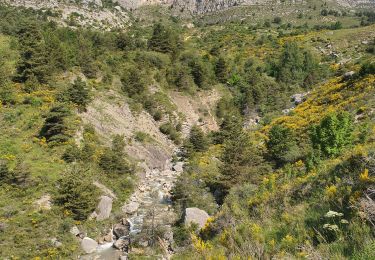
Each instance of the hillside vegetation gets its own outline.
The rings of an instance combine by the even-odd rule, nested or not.
[[[268,259],[273,258],[308,259],[373,259],[375,250],[375,157],[375,12],[366,10],[351,11],[341,7],[320,3],[302,8],[295,14],[284,14],[285,4],[277,11],[265,9],[262,16],[254,15],[254,19],[218,19],[215,14],[185,20],[169,15],[169,10],[153,7],[137,10],[128,27],[103,32],[89,26],[62,26],[51,18],[51,13],[17,7],[0,6],[0,259],[73,259],[83,254],[79,241],[70,231],[76,226],[87,236],[99,241],[115,223],[126,217],[122,207],[129,198],[147,169],[162,168],[170,156],[172,161],[183,160],[186,166],[171,190],[173,209],[179,218],[173,225],[173,259]],[[146,236],[147,246],[136,240],[129,258],[170,256],[161,243],[164,231],[153,227],[152,235]],[[184,224],[185,208],[198,207],[211,216],[203,228]],[[115,199],[110,218],[99,221],[92,217],[102,194]],[[237,8],[221,13],[221,18],[233,11],[240,17],[251,7]]]

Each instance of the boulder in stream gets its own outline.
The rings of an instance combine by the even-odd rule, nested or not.
[[[117,249],[122,251],[127,252],[129,251],[130,244],[130,240],[129,236],[125,236],[120,238],[114,242],[113,247]]]
[[[98,243],[94,240],[88,237],[84,237],[81,242],[81,246],[84,252],[87,253],[93,253],[96,249],[98,245]]]
[[[130,232],[130,223],[125,219],[123,219],[121,223],[117,223],[114,227],[113,229],[113,233],[117,239],[122,238],[120,237],[128,236]]]
[[[123,212],[130,215],[134,213],[138,210],[139,206],[139,203],[132,201],[131,202],[125,205],[122,209]]]

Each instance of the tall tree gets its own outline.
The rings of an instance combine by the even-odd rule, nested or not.
[[[237,124],[230,127],[225,141],[224,142],[224,149],[221,158],[222,164],[220,168],[221,175],[220,182],[223,195],[226,195],[232,187],[241,182],[254,182],[258,181],[260,177],[268,168],[262,156],[252,142],[247,132],[244,131],[242,127]]]
[[[48,55],[46,51],[45,44],[42,33],[40,28],[36,22],[25,22],[21,27],[18,32],[18,36],[20,45],[20,59],[17,65],[17,73],[16,80],[21,82],[25,82],[33,76],[37,79],[39,83],[44,83],[46,82],[51,71],[48,62]]]
[[[57,191],[53,198],[56,204],[60,206],[71,213],[74,219],[79,220],[85,220],[95,209],[97,203],[98,193],[97,189],[87,177],[85,179],[84,175],[87,174],[84,170],[79,167],[75,167],[70,171],[64,174],[58,183]]]
[[[59,143],[67,141],[69,139],[68,128],[65,122],[65,118],[71,114],[68,108],[62,104],[57,104],[56,106],[52,107],[46,117],[45,122],[40,132],[40,137],[45,137],[48,142],[54,142]]]
[[[222,57],[220,57],[217,61],[215,65],[215,74],[218,81],[222,83],[226,83],[228,75],[228,71],[227,64],[224,58]]]
[[[295,160],[298,156],[298,150],[296,144],[296,142],[291,130],[287,128],[280,125],[276,125],[271,128],[269,134],[269,138],[266,143],[267,149],[271,159],[275,160],[278,165],[291,161]]]
[[[110,174],[124,174],[132,172],[131,166],[125,158],[124,147],[125,147],[124,136],[120,135],[116,135],[112,141],[112,145],[111,149],[105,149],[103,153],[99,159],[99,165],[105,173]]]
[[[176,34],[169,28],[160,23],[156,23],[153,28],[153,33],[148,43],[148,46],[151,50],[164,53],[173,53],[177,51],[178,39]]]
[[[79,77],[70,86],[67,90],[66,94],[68,98],[68,100],[72,102],[78,106],[78,110],[81,111],[86,111],[86,108],[89,102],[90,102],[90,98],[89,91],[85,82]]]
[[[197,152],[203,152],[207,150],[208,146],[208,140],[201,128],[196,125],[195,125],[191,128],[190,132],[189,141],[192,145],[193,150]]]
[[[277,80],[286,83],[290,83],[292,84],[302,79],[304,74],[303,69],[304,66],[303,61],[304,63],[303,55],[296,42],[287,42],[284,46],[284,48],[280,58],[277,74]]]

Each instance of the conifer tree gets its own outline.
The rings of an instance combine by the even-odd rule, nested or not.
[[[226,83],[227,78],[228,74],[227,76],[228,71],[226,62],[224,58],[222,57],[220,57],[217,61],[215,65],[215,74],[218,81],[222,83]]]
[[[250,182],[257,182],[262,174],[266,172],[268,168],[268,165],[264,163],[264,159],[252,142],[247,132],[243,131],[242,125],[238,124],[238,120],[231,120],[226,126],[226,130],[223,153],[221,157],[222,164],[220,168],[221,175],[220,179],[221,191],[225,196],[229,192],[230,188],[243,181]]]
[[[83,169],[79,167],[75,167],[70,171],[64,174],[62,178],[57,182],[58,184],[57,191],[53,198],[55,203],[72,214],[73,218],[76,220],[85,220],[95,209],[97,203],[98,193],[96,188],[88,178],[84,176],[86,173]]]
[[[18,32],[18,36],[20,45],[20,59],[17,65],[17,73],[16,80],[22,82],[26,82],[30,77],[35,76],[39,83],[45,83],[50,75],[50,68],[48,62],[45,44],[41,31],[37,23],[33,22],[24,23],[21,28]]]
[[[130,166],[128,162],[125,158],[124,150],[125,144],[124,140],[124,136],[118,135],[116,135],[113,139],[111,149],[105,149],[103,153],[99,159],[99,165],[105,173],[110,174],[122,174],[129,173],[132,171]]]
[[[173,53],[177,51],[177,37],[171,30],[160,23],[158,23],[154,25],[153,32],[152,36],[148,43],[148,46],[151,50],[164,53]]]
[[[10,172],[7,164],[6,161],[2,160],[0,160],[0,185],[7,183],[8,183],[10,176]]]
[[[72,102],[77,105],[80,112],[85,111],[87,106],[90,101],[89,91],[87,87],[85,82],[79,77],[73,82],[75,83],[71,84],[67,91],[68,100]]]
[[[269,138],[266,144],[269,154],[272,160],[276,161],[279,165],[287,162],[292,161],[298,156],[297,153],[296,141],[290,129],[279,125],[274,125],[271,129],[269,133]]]
[[[193,150],[197,152],[203,152],[207,150],[208,146],[208,142],[207,138],[202,130],[198,126],[194,125],[191,129],[190,132],[189,141],[192,145]]]
[[[48,142],[54,142],[59,143],[67,141],[69,139],[68,128],[65,122],[65,118],[71,114],[68,108],[62,104],[58,104],[52,107],[46,117],[45,122],[40,132],[40,137],[45,137]]]
[[[30,170],[27,164],[21,161],[18,161],[16,165],[16,166],[11,173],[10,178],[9,180],[10,184],[15,185],[20,187],[24,187],[30,184],[31,178],[30,179],[31,175]]]

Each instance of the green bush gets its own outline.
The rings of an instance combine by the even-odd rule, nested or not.
[[[98,198],[99,193],[96,187],[94,186],[89,178],[87,178],[87,172],[81,168],[76,167],[69,171],[64,173],[62,177],[57,184],[57,191],[54,195],[53,199],[56,204],[60,206],[65,210],[71,213],[73,218],[76,220],[86,220],[89,215],[95,210],[97,204]]]
[[[312,143],[314,148],[320,150],[324,156],[330,157],[340,155],[345,148],[353,143],[353,120],[351,115],[345,112],[337,114],[331,114],[322,119],[319,125],[312,127],[311,137]]]

